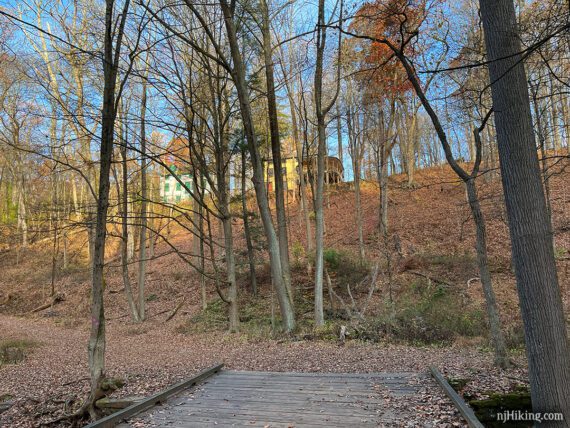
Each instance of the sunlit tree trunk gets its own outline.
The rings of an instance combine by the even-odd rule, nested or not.
[[[116,90],[119,54],[122,45],[122,41],[129,5],[129,0],[125,0],[119,25],[115,27],[114,18],[114,0],[106,0],[103,69],[104,78],[101,131],[98,196],[92,262],[92,275],[91,328],[88,349],[88,356],[90,375],[90,393],[84,407],[94,418],[98,416],[98,412],[95,407],[95,403],[103,394],[101,385],[105,375],[105,319],[103,295],[104,291],[104,273],[107,214],[109,202],[110,179],[109,175],[112,161],[116,113]]]

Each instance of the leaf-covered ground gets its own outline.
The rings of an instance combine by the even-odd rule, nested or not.
[[[482,391],[490,387],[507,389],[526,377],[523,369],[515,369],[505,372],[492,368],[492,356],[487,352],[474,349],[396,346],[387,344],[369,344],[348,341],[343,347],[333,342],[274,340],[249,340],[245,336],[234,334],[210,333],[187,335],[176,332],[176,325],[152,320],[142,327],[111,321],[108,326],[107,357],[107,371],[109,376],[122,378],[127,382],[116,396],[136,396],[152,394],[217,362],[223,362],[227,368],[245,370],[320,372],[427,372],[429,365],[435,365],[452,377],[469,375],[472,380],[469,387]],[[87,354],[86,349],[88,334],[87,325],[68,327],[57,326],[51,319],[26,319],[0,315],[0,339],[13,337],[24,338],[38,343],[20,364],[3,366],[0,370],[0,395],[11,394],[17,403],[8,411],[0,415],[0,426],[21,427],[37,426],[73,409],[86,394],[88,386]],[[376,391],[379,411],[413,407],[415,418],[394,422],[394,426],[462,426],[463,422],[449,401],[431,379],[421,386],[421,392],[413,396],[395,397],[384,391]]]

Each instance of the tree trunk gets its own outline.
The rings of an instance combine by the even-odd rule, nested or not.
[[[416,155],[416,144],[418,132],[417,127],[417,110],[414,108],[408,113],[411,114],[411,124],[409,129],[406,135],[406,161],[408,181],[407,183],[410,188],[414,185],[414,174],[416,166],[415,153]]]
[[[267,93],[267,98],[272,157],[274,169],[274,175],[278,237],[279,241],[279,250],[283,279],[292,303],[294,295],[291,280],[289,254],[288,233],[285,207],[283,179],[284,177],[281,159],[281,147],[279,131],[277,104],[275,90],[273,56],[272,57],[273,48],[271,42],[271,31],[269,19],[268,5],[266,0],[260,0],[262,20],[263,52],[264,56]]]
[[[533,130],[526,76],[520,53],[521,46],[517,32],[515,10],[512,0],[480,0],[481,17],[485,34],[501,171],[512,246],[512,254],[524,326],[533,408],[534,412],[563,412],[565,421],[553,422],[548,426],[569,426],[570,416],[570,367],[568,359],[570,353],[552,243],[552,229],[543,190]]]
[[[477,151],[473,168],[470,175],[460,166],[453,156],[452,150],[442,125],[426,95],[411,63],[401,51],[390,46],[404,68],[408,78],[428,115],[439,138],[447,160],[454,172],[468,185],[469,201],[477,227],[477,250],[481,279],[483,283],[486,297],[489,320],[491,327],[494,342],[497,352],[496,358],[498,362],[505,361],[506,352],[501,345],[502,341],[500,330],[498,311],[492,291],[490,277],[486,261],[485,234],[483,219],[478,202],[473,180],[477,177],[481,162],[481,143],[480,134],[490,117],[492,110],[486,115],[481,126],[474,131]]]
[[[380,199],[380,230],[382,236],[387,236],[388,232],[388,162],[386,150],[385,146],[386,142],[381,145],[380,152],[380,193],[381,191]]]
[[[326,140],[325,129],[326,125],[324,116],[319,114],[317,116],[318,141],[317,168],[317,182],[315,200],[315,245],[316,249],[315,264],[315,286],[314,309],[314,319],[316,328],[324,325],[323,298],[324,249],[324,224],[323,207],[324,179]]]
[[[128,223],[129,213],[128,209],[129,205],[128,198],[128,177],[126,140],[123,140],[123,143],[120,149],[121,153],[121,159],[122,171],[121,175],[122,179],[121,204],[121,219],[122,229],[121,252],[121,268],[124,287],[127,300],[133,321],[138,322],[142,321],[141,315],[137,307],[133,296],[129,273],[128,263],[129,263],[128,247],[129,239],[129,227]]]
[[[224,240],[224,248],[226,267],[226,279],[228,286],[228,291],[227,298],[229,302],[229,332],[237,332],[239,329],[238,294],[236,279],[236,275],[235,256],[233,242],[233,233],[231,208],[229,202],[229,170],[226,166],[229,162],[229,136],[225,130],[223,124],[220,124],[219,129],[220,150],[216,154],[216,162],[219,204]],[[219,113],[218,118],[222,117],[223,106],[229,108],[221,99],[218,105],[218,109]]]
[[[350,151],[352,159],[354,180],[355,202],[355,208],[357,232],[359,248],[359,260],[361,264],[364,263],[365,256],[365,252],[363,234],[362,215],[361,192],[360,184],[361,176],[361,171],[362,149],[363,142],[359,143],[359,138],[361,138],[363,134],[362,132],[355,132],[355,126],[354,121],[359,122],[358,113],[353,114],[349,111],[347,114],[347,125],[349,137]]]
[[[24,181],[22,178],[18,191],[18,204],[17,213],[18,227],[21,232],[21,244],[24,249],[28,246],[28,232],[27,219],[25,199]]]
[[[147,244],[147,223],[148,215],[147,211],[148,197],[147,172],[147,153],[146,130],[147,91],[147,82],[145,78],[142,86],[140,128],[141,168],[141,200],[140,223],[139,253],[138,274],[139,320],[145,320],[145,305],[146,307],[145,291],[147,256],[146,246]]]
[[[307,244],[307,252],[312,252],[314,246],[312,229],[311,224],[309,202],[307,194],[307,183],[306,183],[303,165],[304,160],[309,160],[304,158],[303,153],[303,146],[299,134],[297,123],[295,119],[293,129],[296,140],[295,144],[298,166],[299,184],[301,204],[305,226],[305,232]],[[291,99],[290,104],[294,109],[294,104]],[[296,118],[296,114],[292,114],[292,119]],[[308,263],[308,267],[310,268],[310,263]]]
[[[343,151],[342,130],[341,113],[340,108],[340,104],[337,103],[336,111],[337,115],[337,119],[336,121],[337,131],[338,157],[342,166],[344,165],[343,160]],[[342,179],[343,181],[344,177],[344,172],[342,172],[341,180]]]
[[[102,108],[99,183],[92,263],[92,281],[91,328],[88,349],[88,357],[90,373],[90,394],[84,406],[94,419],[98,414],[94,404],[102,396],[101,383],[104,377],[105,369],[105,320],[103,294],[104,290],[104,272],[107,213],[109,205],[110,169],[112,161],[116,112],[115,103],[119,53],[130,0],[126,0],[122,12],[120,25],[116,28],[113,21],[113,0],[106,0],[103,71],[104,75],[103,101]],[[114,38],[117,46],[113,48]]]
[[[251,235],[249,221],[249,213],[247,205],[246,171],[246,153],[244,147],[241,154],[241,181],[242,203],[244,231],[246,242],[249,266],[251,291],[255,297],[257,294],[257,283],[255,265],[255,255]]]
[[[557,104],[557,98],[555,94],[556,90],[554,83],[553,78],[551,74],[549,74],[549,85],[550,93],[548,97],[551,105],[552,121],[553,143],[553,147],[555,154],[558,153],[561,147],[561,143],[559,121],[559,112]]]
[[[316,64],[314,79],[314,95],[315,109],[317,121],[317,164],[316,191],[314,199],[315,223],[315,245],[316,249],[315,262],[314,310],[314,322],[316,327],[324,326],[323,297],[324,252],[324,228],[323,205],[324,180],[325,168],[326,144],[326,130],[325,113],[322,106],[323,68],[323,63],[324,51],[326,44],[326,32],[324,14],[324,0],[319,0],[317,28],[317,41]]]
[[[550,187],[548,169],[548,164],[546,146],[546,140],[545,136],[546,132],[542,117],[542,113],[538,97],[538,88],[531,88],[533,102],[532,102],[534,110],[536,123],[536,129],[538,138],[540,154],[541,158],[540,163],[545,192],[548,215],[551,219],[551,208]]]
[[[323,207],[325,164],[325,160],[327,153],[326,128],[326,116],[336,101],[339,91],[340,80],[341,46],[341,33],[339,29],[338,50],[339,54],[337,65],[337,84],[336,95],[323,107],[323,66],[327,32],[325,20],[325,0],[318,0],[318,9],[316,47],[316,59],[314,79],[314,95],[315,111],[317,122],[317,183],[314,207],[315,213],[315,239],[316,253],[315,257],[314,320],[316,328],[324,325],[323,299],[324,255],[324,224]],[[340,16],[339,21],[342,25],[343,2],[341,1],[339,6]]]
[[[480,277],[485,299],[487,312],[491,334],[491,338],[495,355],[495,363],[500,367],[505,368],[509,366],[508,356],[503,334],[501,330],[501,325],[498,308],[492,284],[488,261],[486,237],[486,228],[475,184],[475,178],[465,181],[469,204],[475,225],[476,229],[476,244],[477,258]]]
[[[272,221],[268,198],[264,183],[263,168],[255,135],[248,88],[246,81],[245,68],[238,43],[232,9],[226,0],[219,0],[223,12],[233,64],[232,75],[238,95],[241,114],[247,142],[251,157],[253,169],[253,183],[255,189],[261,217],[268,243],[270,258],[271,271],[283,321],[284,330],[289,333],[295,329],[295,318],[291,300],[284,281],[279,250],[279,242]]]
[[[231,215],[225,208],[222,219],[224,235],[225,257],[227,273],[227,282],[229,286],[227,297],[230,303],[229,306],[229,328],[230,332],[237,332],[239,329],[239,323],[238,302],[236,278],[235,267],[235,259],[233,245],[233,236],[231,220]]]
[[[199,171],[195,170],[193,176],[193,193],[195,196],[193,206],[193,223],[195,230],[193,240],[193,251],[195,264],[201,268],[198,270],[199,278],[202,310],[207,309],[207,296],[204,269],[204,239],[205,241],[203,226],[204,221],[203,218],[203,189],[197,175]]]

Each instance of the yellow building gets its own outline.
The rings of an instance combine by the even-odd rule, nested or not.
[[[298,165],[297,159],[294,157],[288,157],[281,160],[283,185],[285,191],[294,191],[297,187],[299,182]],[[273,162],[270,158],[264,162],[264,180],[270,193],[275,190],[275,176]]]
[[[299,185],[299,164],[296,157],[287,157],[282,159],[281,163],[283,173],[282,178],[285,191],[296,191]],[[325,183],[329,184],[333,184],[342,182],[343,172],[343,165],[337,157],[328,156],[325,163]],[[275,191],[275,176],[272,159],[269,159],[264,161],[264,178],[269,192]],[[313,158],[311,162],[303,161],[303,172],[305,180],[308,184],[316,176],[316,158]]]

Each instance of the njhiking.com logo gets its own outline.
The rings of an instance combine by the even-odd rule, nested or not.
[[[563,421],[563,413],[548,413],[532,412],[517,410],[512,411],[505,411],[497,413],[497,421],[500,421],[504,423],[511,422],[530,422],[541,423],[547,421]]]

